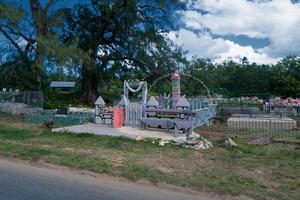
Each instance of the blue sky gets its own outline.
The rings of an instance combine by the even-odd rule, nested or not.
[[[183,46],[184,49],[189,51],[188,55],[189,59],[193,56],[212,58],[218,62],[225,60],[232,59],[237,61],[246,55],[250,61],[260,63],[273,63],[289,55],[300,56],[300,5],[299,0],[204,0],[195,0],[194,4],[190,6],[190,10],[181,13],[181,21],[182,27],[179,31],[168,34],[174,42]]]
[[[73,7],[71,6],[77,3],[84,2],[86,1],[86,2],[89,0],[59,0],[56,6],[57,7]],[[21,5],[27,9],[29,8],[29,0],[4,0],[4,1],[16,3]],[[48,0],[40,0],[41,4],[44,5],[45,5],[47,1],[48,3]]]
[[[238,61],[245,56],[252,62],[263,63],[274,63],[284,57],[291,55],[300,56],[300,5],[299,0],[193,0],[193,4],[188,5],[189,10],[178,13],[180,17],[176,19],[180,26],[179,30],[170,32],[167,36],[177,44],[182,46],[184,50],[188,51],[187,57],[190,59],[194,56],[213,59],[217,62],[221,62],[228,59]],[[81,2],[88,2],[88,0],[60,0],[59,4],[55,7],[70,7],[75,4]],[[28,7],[28,0],[5,0],[12,2],[17,2],[22,5]],[[43,4],[49,0],[41,0]]]

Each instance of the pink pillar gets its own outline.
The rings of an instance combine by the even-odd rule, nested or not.
[[[172,106],[174,110],[176,107],[176,105],[180,98],[181,93],[180,92],[180,78],[181,78],[179,74],[179,73],[176,72],[171,75],[172,87]]]

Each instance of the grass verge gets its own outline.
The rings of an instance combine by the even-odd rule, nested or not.
[[[174,146],[160,147],[150,141],[135,141],[120,137],[97,136],[86,134],[54,133],[44,127],[24,122],[21,117],[16,117],[0,113],[0,156],[14,157],[34,162],[39,161],[66,166],[71,168],[125,177],[132,180],[145,179],[157,184],[162,182],[187,187],[201,191],[206,191],[235,196],[245,195],[257,199],[300,199],[300,151],[291,146],[285,145],[252,145],[239,140],[237,148],[226,148],[221,140],[211,138],[215,146],[212,150],[200,151],[185,149]]]

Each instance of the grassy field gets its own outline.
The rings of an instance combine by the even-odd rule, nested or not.
[[[300,151],[296,150],[294,146],[274,144],[266,146],[260,145],[251,145],[241,141],[237,141],[239,147],[235,148],[225,147],[222,138],[209,137],[216,147],[210,150],[190,150],[175,146],[169,146],[161,147],[151,141],[135,141],[124,138],[116,137],[95,136],[87,134],[53,133],[48,129],[40,125],[25,123],[21,117],[15,117],[0,113],[0,155],[7,157],[13,157],[34,162],[42,162],[66,166],[74,169],[87,170],[96,173],[104,173],[115,176],[121,176],[133,180],[147,180],[156,183],[165,183],[192,188],[196,190],[213,192],[226,195],[251,197],[253,199],[300,199]]]

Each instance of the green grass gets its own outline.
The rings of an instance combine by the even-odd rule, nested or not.
[[[240,175],[229,174],[222,172],[224,171],[213,169],[209,169],[207,170],[198,170],[194,172],[194,176],[192,184],[199,188],[205,188],[207,187],[213,190],[217,190],[220,192],[233,195],[238,195],[243,193],[249,195],[251,195],[246,191],[256,191],[259,195],[263,192],[257,182],[251,178]]]
[[[13,157],[34,162],[43,162],[70,167],[74,169],[91,171],[95,173],[104,173],[112,175],[125,177],[134,181],[144,179],[156,183],[162,182],[191,188],[201,191],[208,191],[232,196],[245,195],[257,199],[300,199],[300,151],[289,145],[252,145],[237,139],[238,148],[228,148],[223,145],[223,140],[211,137],[215,146],[212,150],[197,151],[174,146],[160,147],[150,141],[136,141],[121,137],[97,136],[87,134],[53,133],[44,127],[32,124],[24,123],[21,117],[16,117],[0,113],[0,156]]]

